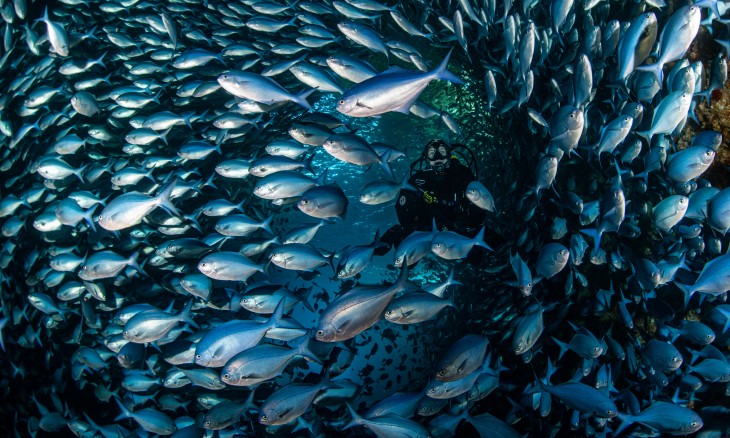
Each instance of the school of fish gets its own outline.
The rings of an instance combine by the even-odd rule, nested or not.
[[[2,224],[0,259],[0,418],[5,436],[289,436],[465,437],[730,435],[730,190],[720,185],[729,169],[715,160],[728,147],[721,133],[702,125],[695,109],[715,105],[727,82],[729,3],[723,1],[607,0],[352,0],[60,1],[2,0],[0,10],[5,25],[0,60],[0,220]],[[409,165],[419,158],[422,146],[397,137],[399,123],[413,135],[432,134],[468,145],[480,166],[479,176],[466,190],[466,198],[489,214],[480,232],[468,236],[447,230],[415,231],[381,256],[382,236],[394,222],[393,209],[400,190],[410,190]],[[497,246],[484,238],[495,233],[503,239]]]

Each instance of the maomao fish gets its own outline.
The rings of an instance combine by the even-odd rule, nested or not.
[[[307,109],[311,108],[306,99],[314,90],[308,90],[302,93],[295,95],[286,90],[270,78],[255,73],[238,71],[233,71],[223,74],[218,77],[218,82],[224,90],[237,97],[248,99],[261,103],[270,104],[288,101],[294,102]]]
[[[374,116],[392,111],[408,114],[410,109],[429,83],[435,79],[446,80],[459,85],[463,83],[459,77],[447,70],[451,50],[435,70],[428,72],[422,72],[393,67],[379,74],[356,85],[344,93],[336,108],[342,113],[354,117],[363,117]]]
[[[325,309],[320,318],[315,335],[316,339],[323,342],[336,342],[350,339],[374,325],[381,317],[385,309],[395,294],[408,286],[408,270],[405,266],[401,272],[399,279],[394,284],[387,286],[370,286],[354,288],[338,298]]]
[[[110,202],[102,211],[98,218],[99,225],[105,229],[111,231],[118,231],[139,224],[144,218],[148,214],[157,207],[161,207],[174,215],[179,215],[176,209],[170,201],[170,197],[175,187],[176,181],[174,180],[163,188],[158,195],[153,197],[137,192],[130,192],[119,196]]]

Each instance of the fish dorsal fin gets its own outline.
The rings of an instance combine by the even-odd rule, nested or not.
[[[386,74],[408,73],[412,73],[413,71],[404,68],[396,65],[392,65],[394,66],[391,66],[386,70],[380,73],[381,75]]]

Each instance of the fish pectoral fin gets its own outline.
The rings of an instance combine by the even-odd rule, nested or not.
[[[370,109],[372,109],[372,107],[370,107],[364,104],[359,101],[357,101],[356,104],[356,106],[365,108]]]
[[[349,320],[345,322],[338,328],[337,328],[336,332],[339,333],[347,332],[348,329],[351,323],[351,321]]]
[[[403,113],[404,114],[408,114],[410,113],[410,109],[413,105],[414,101],[407,101],[402,105],[394,109],[391,111]]]

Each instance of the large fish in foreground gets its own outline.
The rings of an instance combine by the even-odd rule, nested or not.
[[[344,93],[337,105],[338,112],[354,117],[363,117],[374,116],[393,111],[408,114],[410,109],[429,83],[435,79],[446,80],[459,85],[464,84],[460,78],[447,70],[451,50],[437,68],[429,72],[422,72],[393,67],[379,74],[356,85]]]
[[[327,307],[320,317],[315,335],[316,340],[323,342],[336,342],[351,339],[374,325],[382,316],[383,312],[390,302],[394,295],[408,287],[408,269],[404,266],[397,281],[391,285],[383,287],[377,286],[362,286],[354,288],[339,297]]]
[[[177,182],[173,180],[161,190],[157,196],[153,197],[137,192],[129,192],[119,196],[110,202],[102,211],[98,218],[99,225],[105,229],[111,231],[116,231],[128,228],[138,224],[153,210],[158,207],[161,207],[173,215],[179,215],[177,210],[171,202],[170,198]]]

